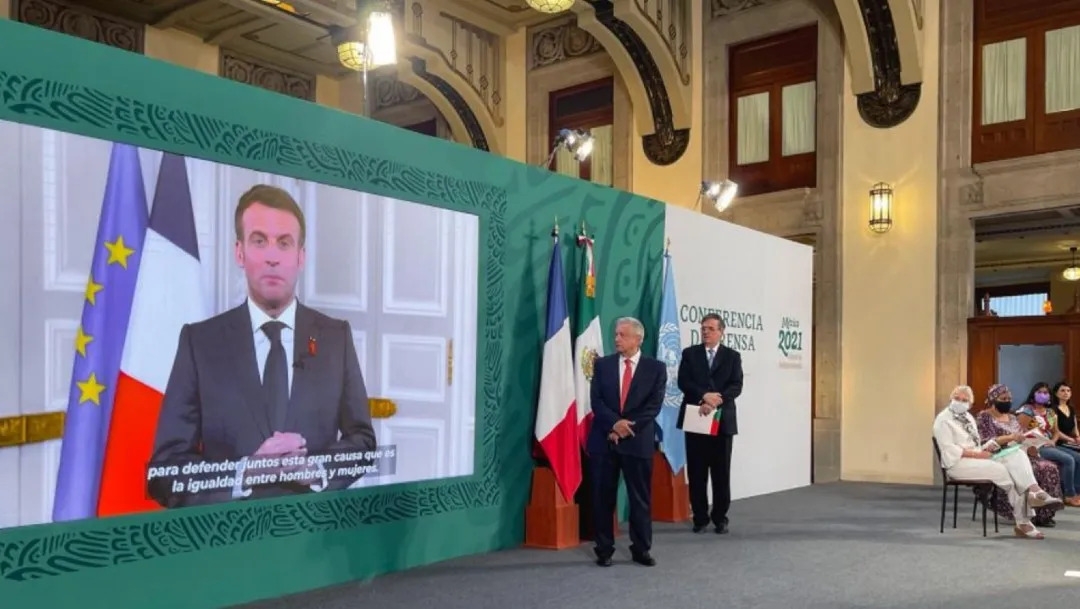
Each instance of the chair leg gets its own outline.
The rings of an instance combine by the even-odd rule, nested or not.
[[[959,486],[954,486],[953,511],[953,529],[957,528],[958,501],[958,494]]]
[[[976,519],[977,508],[979,504],[979,496],[977,491],[972,494],[974,495],[972,511],[972,521],[975,521]]]
[[[990,500],[992,504],[996,504],[996,498],[998,491],[996,485],[992,486],[991,496]],[[995,533],[999,533],[998,519],[998,515],[995,509],[993,517],[994,523]]]
[[[984,501],[982,504],[982,523],[983,537],[987,537],[987,502]]]
[[[941,505],[940,529],[940,533],[944,533],[944,527],[946,515],[946,511],[947,493],[948,486],[943,483]]]

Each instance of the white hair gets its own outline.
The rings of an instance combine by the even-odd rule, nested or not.
[[[633,317],[622,317],[617,319],[615,324],[616,328],[621,325],[627,325],[631,326],[638,337],[643,340],[645,335],[645,330],[643,324],[637,319]]]
[[[973,391],[970,386],[964,385],[957,385],[953,390],[950,395],[951,400],[961,396],[967,397],[969,402],[974,402],[974,396]]]

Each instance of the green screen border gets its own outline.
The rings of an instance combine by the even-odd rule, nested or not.
[[[479,219],[478,323],[477,360],[477,443],[473,476],[244,504],[239,503],[133,516],[21,527],[0,531],[0,580],[23,582],[264,540],[325,533],[449,513],[496,507],[501,504],[497,447],[502,432],[499,406],[505,373],[498,351],[504,339],[503,309],[507,190],[490,184],[496,176],[473,175],[477,151],[448,142],[434,141],[351,115],[52,32],[0,19],[0,36],[6,50],[0,57],[0,119],[176,153],[226,164],[408,200],[476,215]],[[407,145],[384,146],[380,139],[407,140]],[[408,156],[407,150],[427,149],[429,157]],[[168,87],[148,87],[149,82],[170,82]],[[378,146],[380,158],[364,154]]]

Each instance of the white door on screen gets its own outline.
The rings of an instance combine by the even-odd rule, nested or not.
[[[398,411],[392,418],[374,421],[379,446],[396,448],[393,470],[385,461],[383,475],[361,478],[358,487],[472,474],[475,369],[477,224],[476,217],[428,206],[316,184],[305,184],[304,204],[310,235],[305,286],[306,303],[331,315],[349,320],[357,337],[357,348],[369,395],[395,400]]]

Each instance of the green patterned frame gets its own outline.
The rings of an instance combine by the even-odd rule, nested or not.
[[[36,601],[81,598],[83,608],[93,605],[81,593],[106,591],[109,578],[100,576],[126,566],[161,563],[138,572],[143,589],[162,584],[168,568],[193,569],[200,564],[210,574],[239,560],[260,560],[259,552],[289,542],[289,552],[309,545],[333,547],[336,535],[356,543],[380,543],[416,535],[441,537],[421,549],[401,549],[396,556],[376,557],[327,574],[319,572],[332,559],[309,560],[308,571],[282,574],[280,582],[250,582],[237,589],[203,583],[216,589],[167,606],[192,607],[220,600],[235,602],[363,577],[460,555],[520,544],[532,462],[527,451],[532,432],[551,228],[554,221],[562,227],[567,280],[577,277],[577,250],[571,236],[584,219],[596,230],[598,259],[611,261],[598,283],[599,310],[604,319],[636,314],[652,333],[658,315],[663,231],[663,204],[568,178],[448,142],[438,141],[348,114],[71,37],[0,19],[0,119],[140,146],[466,212],[479,217],[479,240],[476,439],[474,475],[284,499],[230,504],[124,517],[0,529],[0,599],[19,593]],[[114,608],[125,603],[115,597],[99,600]],[[567,295],[573,310],[576,288],[569,284]],[[144,597],[126,599],[131,606],[144,606]],[[522,335],[540,338],[534,346]]]
[[[100,88],[54,82],[32,75],[33,66],[0,68],[0,118],[7,120],[178,153],[233,165],[241,158],[249,168],[331,184],[431,204],[478,215],[483,248],[487,250],[479,275],[478,312],[486,319],[498,318],[504,289],[501,269],[506,240],[506,191],[486,184],[452,177],[336,147],[112,94]],[[2,532],[0,540],[0,578],[15,581],[44,578],[87,569],[275,537],[332,530],[423,517],[449,511],[497,505],[500,499],[493,453],[500,431],[496,393],[504,373],[497,359],[485,357],[502,342],[502,327],[494,324],[477,342],[478,361],[488,364],[478,371],[477,473],[469,477],[403,484],[280,501],[263,501],[209,508],[192,508],[145,517],[104,519],[63,525],[32,526]],[[89,52],[89,44],[9,22],[0,23],[0,39],[33,42],[32,46],[74,46],[78,49],[56,49],[58,56],[71,57]],[[253,97],[273,98],[273,94],[251,91]],[[244,86],[221,82],[230,87]]]

